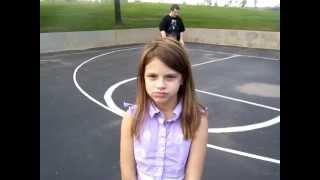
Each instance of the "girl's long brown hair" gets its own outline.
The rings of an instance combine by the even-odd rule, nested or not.
[[[144,50],[141,56],[139,64],[137,82],[137,92],[136,103],[137,107],[133,123],[131,128],[132,136],[139,137],[140,130],[145,118],[145,115],[148,115],[148,100],[149,98],[145,86],[145,81],[144,77],[146,65],[150,63],[153,58],[156,57],[169,67],[174,70],[180,73],[183,79],[183,83],[180,87],[178,94],[178,99],[183,99],[183,106],[181,116],[181,125],[183,133],[185,139],[192,139],[194,136],[196,131],[199,127],[202,113],[200,109],[204,107],[198,102],[195,92],[195,87],[190,64],[189,58],[185,50],[179,43],[179,42],[173,39],[168,38],[166,39],[156,40],[149,43],[145,45]]]

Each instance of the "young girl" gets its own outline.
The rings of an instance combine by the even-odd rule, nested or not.
[[[207,111],[198,101],[196,97],[194,83],[192,75],[191,66],[186,52],[177,40],[168,39],[156,40],[146,45],[140,60],[137,82],[137,90],[136,105],[130,105],[128,110],[123,117],[121,128],[120,157],[121,174],[122,180],[201,180],[206,152],[206,147],[208,135],[208,128]]]

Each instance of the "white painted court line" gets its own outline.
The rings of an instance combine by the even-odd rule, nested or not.
[[[280,62],[280,59],[271,58],[258,56],[244,55],[240,55],[243,56],[255,58],[261,59],[272,60]]]
[[[218,94],[205,91],[197,89],[196,90],[196,91],[206,94],[222,98],[230,100],[244,103],[256,106],[261,107],[272,110],[279,111],[280,111],[280,109],[273,107],[260,104],[252,102],[251,102],[237,98],[234,98]]]
[[[195,51],[211,52],[219,54],[234,55],[243,56],[257,58],[269,60],[279,61],[280,59],[265,57],[261,56],[257,56],[245,55],[241,54],[229,53],[217,51],[206,50],[200,49],[189,49],[189,50],[193,51],[197,50]]]
[[[40,60],[40,62],[54,62],[61,61],[61,59],[50,59],[46,60]]]
[[[110,108],[100,102],[91,96],[81,88],[77,81],[77,73],[80,68],[87,63],[96,59],[97,58],[102,56],[111,54],[115,52],[125,51],[135,49],[139,49],[137,48],[129,48],[127,49],[123,49],[117,50],[102,54],[95,56],[83,62],[79,65],[78,65],[73,74],[73,80],[75,85],[82,94],[89,99],[103,108],[108,110],[120,116],[121,116],[121,114],[117,114],[119,113],[113,109]]]
[[[221,147],[210,144],[207,144],[207,147],[218,150],[231,153],[234,154],[243,156],[247,157],[261,160],[270,162],[278,164],[280,164],[280,160],[275,159],[271,158],[258,155],[244,152],[231,149]]]
[[[65,53],[63,52],[56,52],[58,53],[62,53],[62,54],[47,55],[45,54],[42,56],[48,57],[46,58],[55,57],[63,56],[74,55],[88,53],[96,53],[101,52],[106,50],[97,50],[89,51],[83,50],[85,51],[79,52],[70,53],[66,52]]]
[[[223,60],[229,59],[240,56],[238,55],[234,55],[229,57],[224,58],[216,59],[209,61],[204,62],[196,64],[193,64],[192,67],[196,67],[202,65],[214,62],[224,61]]]
[[[241,55],[239,54],[229,53],[225,52],[215,51],[210,50],[198,49],[186,49],[192,51],[198,51],[209,52],[213,53],[211,52],[219,54],[232,55]]]
[[[138,78],[134,77],[132,78],[130,78],[119,82],[114,84],[108,88],[104,95],[104,98],[107,105],[109,107],[115,111],[122,116],[126,112],[124,111],[115,104],[112,98],[112,95],[116,88],[123,84],[127,83],[136,79]]]
[[[209,128],[208,131],[210,133],[227,133],[242,132],[254,130],[263,128],[268,127],[274,125],[278,123],[280,123],[280,116],[278,116],[270,120],[259,123],[256,123],[248,125],[238,126],[231,127],[219,128]]]
[[[47,58],[54,57],[64,56],[73,55],[88,53],[96,53],[106,51],[106,49],[102,49],[100,50],[82,50],[81,52],[67,53],[67,52],[64,54],[47,55],[45,55],[45,52],[43,56]],[[107,50],[108,52],[112,51],[123,50],[122,48],[118,48],[114,47],[116,48],[108,48]],[[137,47],[141,46],[142,47],[144,46],[140,45]],[[56,52],[59,53],[64,53],[62,52]],[[137,48],[136,45],[135,48]]]

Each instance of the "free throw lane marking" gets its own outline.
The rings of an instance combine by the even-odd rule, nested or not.
[[[280,160],[275,159],[271,158],[258,155],[250,153],[248,153],[240,151],[227,148],[225,148],[217,146],[211,144],[207,144],[207,147],[218,150],[234,154],[243,156],[247,157],[261,160],[270,162],[278,164],[280,164]]]

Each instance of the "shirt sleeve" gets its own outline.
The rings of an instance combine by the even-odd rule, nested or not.
[[[185,28],[182,18],[179,17],[180,23],[180,32],[184,32],[185,30]]]
[[[133,117],[135,115],[136,109],[136,105],[129,103],[125,102],[124,101],[123,106],[128,109],[127,110],[126,112],[127,112]]]
[[[200,112],[204,113],[208,113],[208,107],[200,105],[199,108]]]
[[[166,24],[167,20],[167,16],[166,16],[164,17],[163,17],[159,25],[159,30],[162,31],[166,31],[166,26],[167,22]]]

